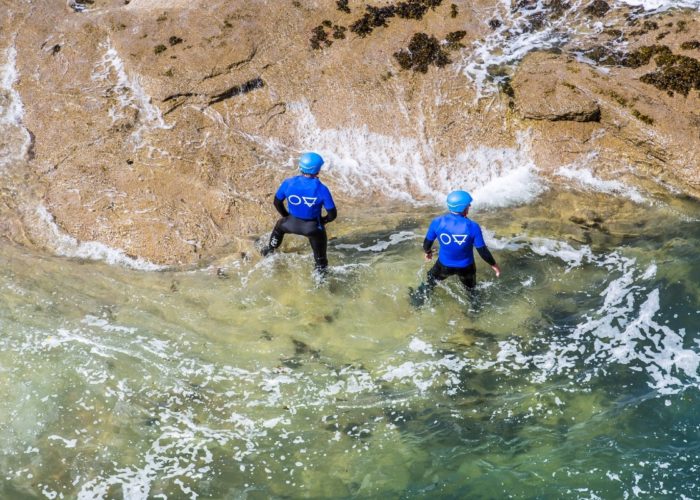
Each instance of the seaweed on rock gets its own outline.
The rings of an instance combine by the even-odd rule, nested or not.
[[[428,9],[434,9],[442,3],[442,0],[408,0],[380,7],[366,6],[364,15],[351,24],[350,30],[363,38],[372,33],[375,28],[388,26],[388,19],[395,17],[418,20],[422,19]]]
[[[443,67],[451,62],[447,53],[443,50],[439,41],[433,36],[428,35],[424,33],[415,33],[410,41],[407,49],[402,49],[393,54],[401,67],[406,70],[411,69],[417,72],[426,73],[430,65],[434,65],[437,67]]]
[[[700,90],[700,62],[696,59],[686,56],[673,54],[669,51],[658,55],[655,59],[657,66],[657,70],[646,74],[640,77],[640,81],[654,86],[659,89],[668,91],[671,96],[673,92],[678,92],[685,96],[693,89]]]
[[[599,17],[604,17],[606,13],[610,10],[610,6],[606,1],[602,0],[595,0],[590,4],[584,8],[584,13],[592,16]]]
[[[450,50],[453,50],[465,47],[460,41],[466,36],[466,31],[454,31],[456,32],[451,32],[446,35],[445,40],[446,42],[445,47]]]
[[[337,0],[336,2],[337,10],[342,11],[340,12],[350,13],[351,11],[348,4],[348,0]]]
[[[680,47],[683,50],[687,50],[700,49],[700,41],[696,40],[691,40],[689,41],[683,42]]]
[[[323,25],[319,25],[312,30],[312,36],[310,40],[310,44],[312,49],[317,50],[330,46],[332,42],[328,37],[328,35],[325,31]]]

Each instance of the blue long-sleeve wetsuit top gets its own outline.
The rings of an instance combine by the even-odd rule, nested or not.
[[[330,190],[316,177],[307,177],[303,175],[299,175],[283,181],[276,193],[275,198],[280,201],[287,200],[289,213],[295,217],[306,220],[321,220],[322,208],[331,211],[335,206]]]
[[[432,220],[424,241],[424,250],[428,251],[436,239],[440,242],[438,260],[443,266],[461,268],[466,267],[474,263],[473,248],[476,247],[480,254],[489,264],[494,265],[495,261],[486,247],[479,224],[459,214],[449,213]]]

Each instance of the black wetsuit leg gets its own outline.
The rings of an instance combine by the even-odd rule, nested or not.
[[[476,284],[476,267],[474,263],[464,268],[457,268],[445,266],[437,261],[432,268],[428,271],[426,282],[420,285],[416,293],[422,300],[426,300],[439,281],[442,281],[452,275],[457,275],[461,282],[467,290],[472,290]]]
[[[282,243],[285,234],[289,233],[306,236],[309,240],[314,254],[315,266],[318,269],[324,269],[328,266],[327,253],[327,235],[324,227],[315,220],[308,220],[300,219],[290,215],[279,219],[272,232],[269,245],[273,249],[278,248]]]
[[[313,251],[315,263],[315,268],[319,270],[324,270],[328,267],[327,250],[327,235],[325,229],[316,230],[314,233],[307,235],[308,238]]]
[[[473,289],[476,285],[476,267],[474,263],[464,268],[458,268],[456,273],[458,276],[462,284],[469,290]]]

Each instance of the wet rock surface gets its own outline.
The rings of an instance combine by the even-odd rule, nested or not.
[[[558,121],[597,122],[600,120],[600,108],[595,98],[575,85],[571,81],[575,81],[575,73],[570,69],[575,67],[573,60],[557,55],[546,53],[532,53],[520,67],[511,83],[516,99],[518,111],[523,119]]]
[[[602,15],[607,25],[598,34],[549,52],[533,52],[489,68],[490,91],[482,93],[464,67],[491,35],[505,41],[542,30],[568,16],[576,16],[568,2],[551,1],[536,13],[532,2],[521,2],[506,13],[493,2],[443,2],[439,1],[291,3],[160,0],[95,0],[61,5],[12,3],[0,17],[0,29],[5,36],[0,55],[11,46],[16,50],[17,82],[12,84],[23,104],[23,119],[0,140],[4,144],[20,144],[25,163],[5,177],[0,206],[18,217],[2,220],[0,230],[17,241],[54,250],[50,236],[37,223],[37,206],[43,206],[60,232],[80,242],[96,241],[162,264],[193,264],[222,253],[249,253],[253,241],[269,229],[277,218],[270,201],[281,179],[294,173],[294,160],[301,151],[324,147],[347,159],[348,141],[355,133],[365,138],[364,148],[382,148],[386,141],[410,140],[425,146],[414,160],[426,166],[426,183],[432,183],[435,167],[473,147],[515,148],[525,132],[531,157],[546,177],[563,165],[590,162],[598,175],[614,177],[621,166],[634,170],[631,182],[662,182],[693,196],[699,196],[700,108],[697,87],[697,12],[679,11],[645,17],[633,10],[619,12],[596,1],[586,20]],[[339,185],[332,161],[325,176],[343,210],[368,198],[377,204],[393,202],[382,188]],[[409,196],[426,196],[406,185]],[[0,101],[13,99],[4,89]],[[581,54],[605,69],[581,60]]]

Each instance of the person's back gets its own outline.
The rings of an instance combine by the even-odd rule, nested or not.
[[[492,268],[496,273],[496,277],[500,276],[500,269],[484,242],[480,226],[467,217],[472,200],[471,195],[464,191],[454,191],[447,196],[446,203],[450,212],[434,219],[430,225],[423,243],[423,248],[426,260],[431,260],[433,255],[432,246],[435,241],[439,241],[439,252],[437,262],[428,272],[426,282],[421,284],[417,290],[409,289],[410,300],[416,306],[421,306],[437,283],[452,275],[457,275],[463,285],[468,289],[473,289],[476,284],[476,267],[472,250],[476,248],[479,254]]]
[[[438,259],[444,265],[450,267],[465,267],[474,262],[473,249],[475,245],[478,249],[484,246],[481,230],[478,224],[466,217],[451,212],[435,219],[431,224],[426,237],[432,240],[436,239],[440,242]]]
[[[321,217],[322,207],[333,208],[331,194],[327,187],[316,177],[310,177],[303,175],[299,175],[294,177],[286,179],[279,188],[276,194],[276,198],[282,200],[287,199],[288,209],[290,214],[300,219],[307,220],[316,220]]]
[[[302,154],[299,161],[299,168],[302,174],[287,179],[282,182],[275,195],[273,202],[274,206],[281,216],[272,231],[268,245],[260,251],[263,256],[271,254],[281,245],[285,234],[296,234],[306,236],[309,240],[314,256],[316,270],[324,274],[328,264],[327,255],[327,235],[324,226],[337,218],[337,211],[330,190],[317,178],[324,161],[320,155],[311,152]],[[286,199],[288,208],[283,204]],[[322,214],[324,207],[327,215]]]

